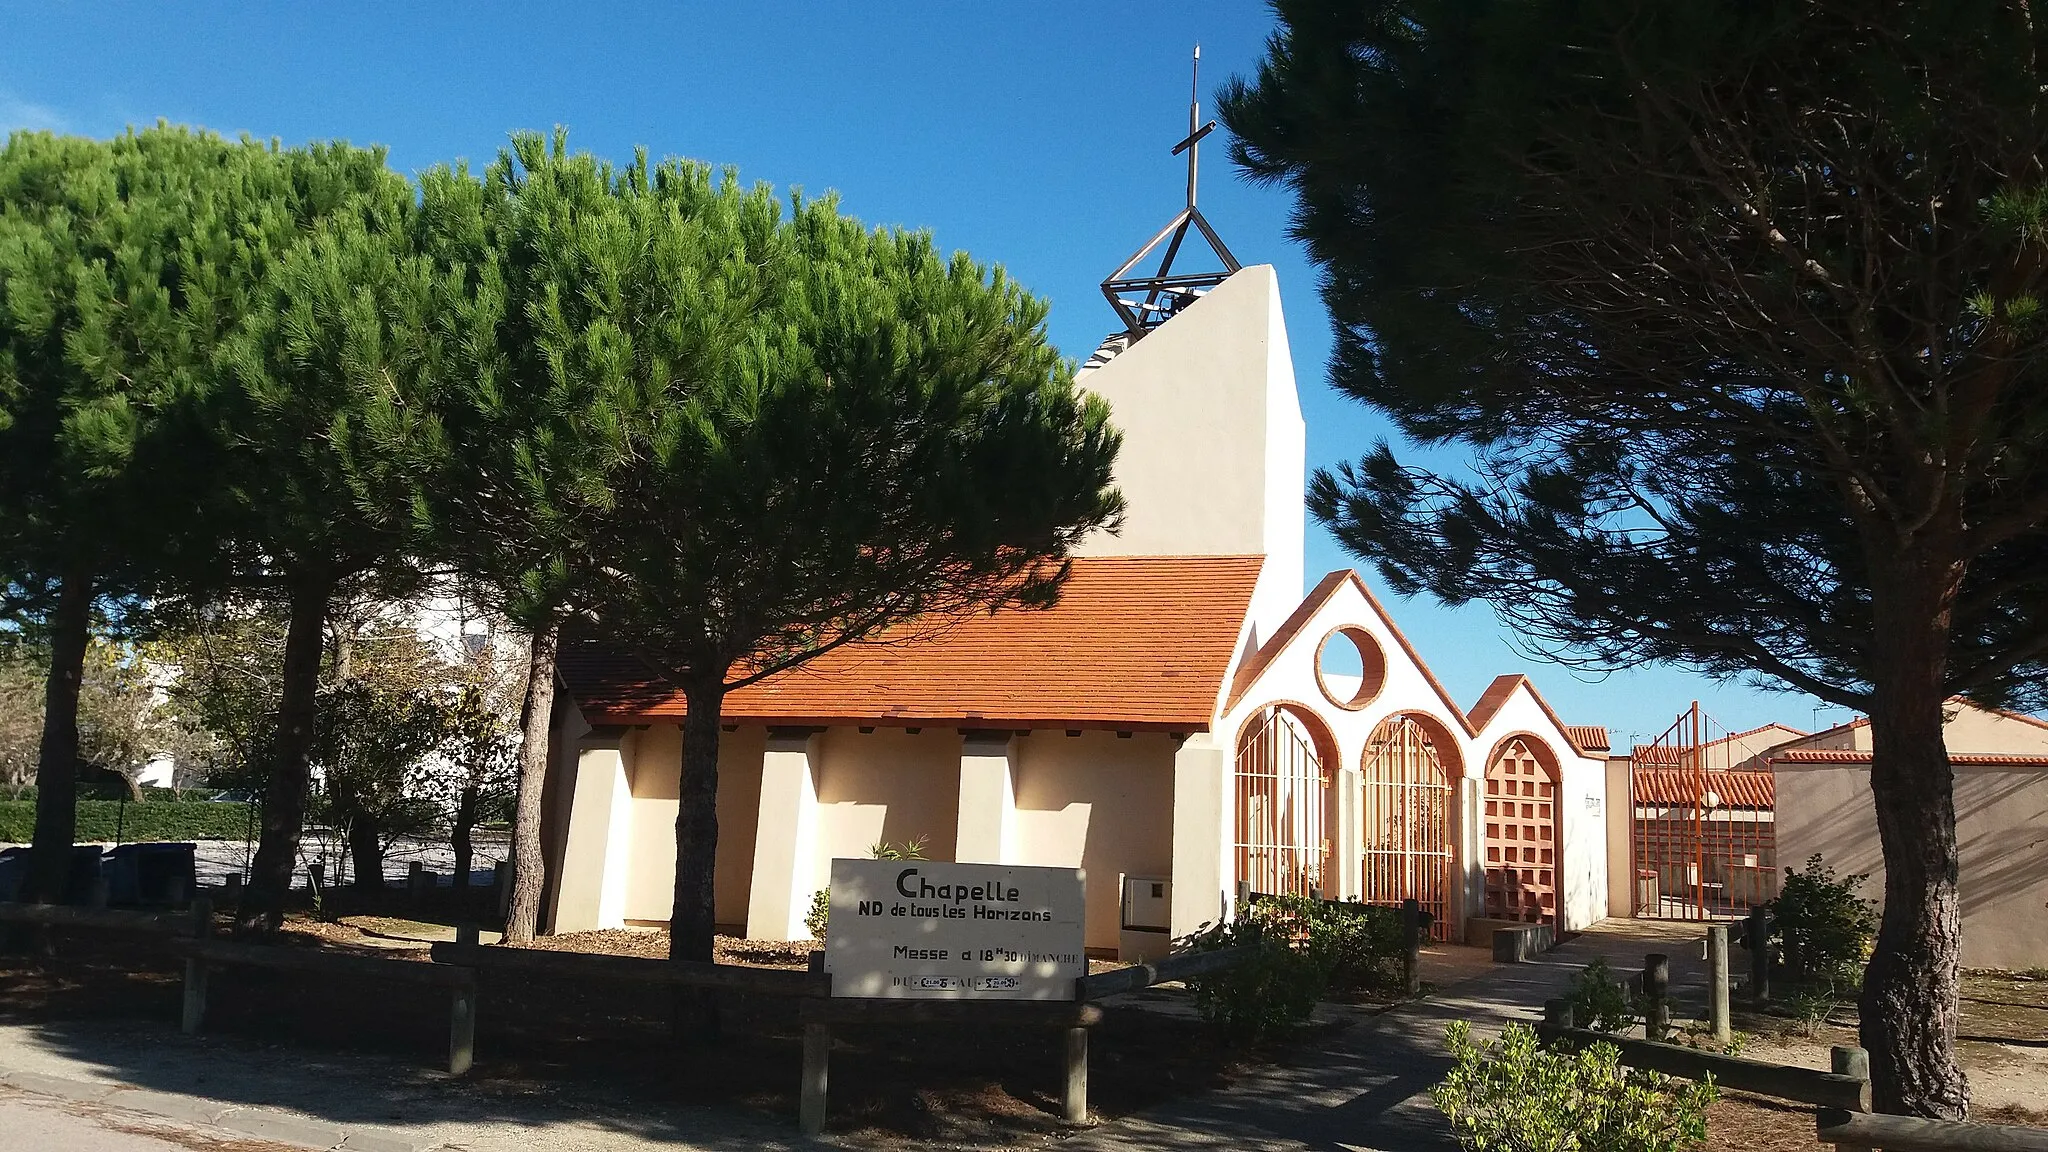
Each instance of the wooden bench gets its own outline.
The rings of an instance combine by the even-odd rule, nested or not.
[[[448,988],[451,997],[448,1069],[451,1075],[464,1075],[474,1062],[477,973],[471,968],[407,960],[387,960],[301,948],[240,943],[224,940],[200,939],[174,942],[172,950],[186,959],[182,1028],[186,1034],[197,1034],[204,1024],[210,968],[236,966],[308,973],[321,976],[386,980]]]

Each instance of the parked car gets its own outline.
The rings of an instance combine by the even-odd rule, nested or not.
[[[244,789],[229,789],[221,792],[212,797],[210,802],[225,803],[240,803],[245,804],[254,802],[257,798],[252,791]]]

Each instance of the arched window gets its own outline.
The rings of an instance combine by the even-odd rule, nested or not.
[[[1327,811],[1328,776],[1316,743],[1304,723],[1282,706],[1263,708],[1246,726],[1237,743],[1235,787],[1236,809],[1235,838],[1236,880],[1260,894],[1321,894],[1328,857]]]
[[[1413,898],[1432,916],[1432,937],[1448,940],[1454,926],[1448,923],[1451,852],[1449,825],[1452,788],[1436,738],[1419,718],[1404,715],[1391,717],[1377,726],[1369,739],[1364,764],[1362,891],[1365,903],[1394,904]]]

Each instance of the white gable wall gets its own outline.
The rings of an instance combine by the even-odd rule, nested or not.
[[[1298,604],[1303,590],[1305,438],[1274,270],[1268,265],[1243,269],[1100,367],[1081,374],[1079,384],[1107,401],[1124,439],[1114,475],[1128,505],[1121,534],[1096,533],[1075,552],[1081,556],[1260,555],[1267,557],[1251,610],[1261,640]]]
[[[1482,729],[1473,746],[1481,780],[1494,750],[1516,734],[1532,737],[1546,745],[1556,758],[1560,778],[1555,793],[1556,842],[1559,848],[1557,884],[1564,931],[1580,930],[1607,915],[1606,794],[1606,758],[1580,756],[1537,700],[1527,681],[1523,681]]]

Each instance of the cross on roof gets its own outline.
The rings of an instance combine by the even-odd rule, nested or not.
[[[1194,48],[1188,135],[1171,149],[1171,155],[1187,154],[1186,205],[1158,233],[1101,283],[1102,290],[1134,340],[1160,325],[1240,268],[1239,263],[1197,207],[1199,143],[1216,127],[1215,121],[1201,122],[1199,102],[1199,44]],[[1223,267],[1221,271],[1175,274],[1172,268],[1191,227],[1197,229]],[[1132,270],[1163,242],[1167,247],[1155,273],[1131,276]]]

